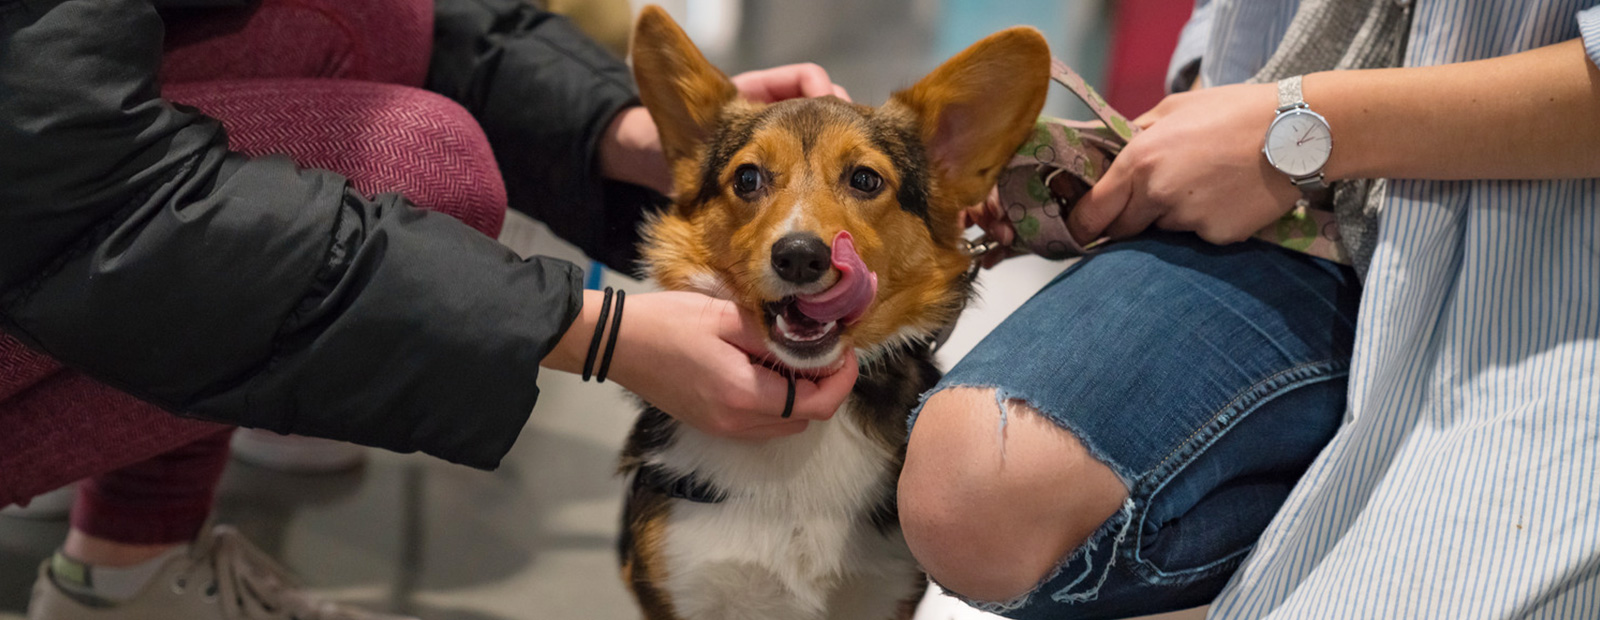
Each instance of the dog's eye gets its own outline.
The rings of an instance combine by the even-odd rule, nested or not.
[[[861,167],[854,170],[850,179],[850,186],[856,190],[868,194],[876,193],[883,186],[883,179],[877,172],[869,168]]]
[[[733,186],[734,191],[742,197],[749,197],[763,187],[763,176],[761,170],[753,164],[746,164],[739,167],[734,173]]]

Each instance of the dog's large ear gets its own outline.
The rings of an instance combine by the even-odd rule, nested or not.
[[[920,124],[921,136],[941,187],[961,207],[979,203],[993,186],[1002,167],[1033,128],[1047,96],[1051,58],[1047,42],[1036,29],[1017,26],[985,38],[949,60],[909,89],[895,93],[889,104],[906,107]]]
[[[737,97],[737,90],[728,78],[708,61],[674,20],[659,6],[651,5],[644,8],[639,17],[632,40],[633,72],[643,101],[660,131],[664,153],[669,163],[693,156],[697,148],[709,138],[709,132],[723,107]]]

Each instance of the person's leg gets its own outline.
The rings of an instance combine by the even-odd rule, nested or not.
[[[299,165],[338,170],[363,192],[398,191],[420,206],[447,213],[491,237],[498,232],[505,210],[505,192],[488,144],[468,112],[446,98],[414,88],[343,80],[245,80],[168,85],[167,96],[222,120],[234,149],[253,155],[291,155]],[[282,572],[227,528],[201,533],[195,544],[199,557],[178,557],[173,553],[196,536],[196,519],[204,520],[226,451],[225,436],[214,432],[200,442],[94,479],[84,487],[64,555],[55,562],[75,574],[122,566],[149,579],[191,569],[213,571],[221,587],[247,587],[241,581]],[[92,407],[73,407],[72,394],[47,394],[34,389],[0,405],[0,420],[35,396],[53,395],[40,428],[62,431],[51,436],[74,450],[115,450],[117,438],[102,437],[96,426],[111,413]],[[36,587],[30,619],[81,619],[93,605],[73,598],[47,570]],[[139,591],[160,600],[129,600],[127,606],[170,611],[202,603],[216,591],[174,588]],[[292,588],[273,590],[277,602],[307,609],[333,609]],[[251,569],[219,568],[243,562]],[[8,459],[0,453],[0,471]],[[305,619],[334,617],[312,614]]]
[[[71,529],[61,551],[50,561],[54,586],[86,600],[121,602],[135,598],[166,564],[164,560],[198,537],[211,512],[215,490],[228,458],[228,443],[233,429],[222,429],[196,441],[137,463],[86,479],[78,487],[76,501],[71,510]]]
[[[283,80],[232,80],[168,85],[163,93],[171,100],[194,107],[224,123],[232,149],[252,156],[285,155],[302,167],[327,169],[345,175],[357,190],[367,195],[398,192],[420,207],[449,215],[491,237],[497,236],[505,216],[506,190],[486,137],[468,111],[446,97],[415,88],[344,80],[287,79]]]
[[[205,95],[206,88],[191,83],[228,78],[338,78],[420,86],[427,72],[433,25],[433,0],[260,0],[248,8],[175,10],[164,12],[167,27],[162,79],[170,99],[175,92],[184,101],[208,102],[221,96]],[[503,212],[484,205],[503,204],[503,186],[497,179],[477,191],[423,168],[403,169],[401,161],[362,163],[382,143],[369,140],[343,158],[321,157],[305,151],[337,151],[328,145],[312,144],[313,139],[381,135],[372,123],[394,121],[415,126],[423,117],[393,119],[370,103],[359,107],[334,106],[321,121],[322,129],[299,138],[285,137],[283,150],[275,146],[274,126],[297,126],[301,124],[242,105],[219,102],[215,113],[229,119],[235,147],[252,152],[296,151],[312,157],[301,164],[344,172],[367,191],[415,190],[418,183],[438,188],[440,178],[451,188],[433,194],[422,204],[435,205],[490,235],[497,234]],[[101,398],[140,420],[125,420],[128,431],[170,425],[166,415],[153,407],[123,403],[121,394],[61,368],[59,363],[0,333],[0,420],[10,408],[18,412],[8,429],[19,429],[14,437],[34,436],[75,425],[54,423],[58,411],[67,419],[85,404]],[[110,446],[69,462],[57,462],[26,445],[0,451],[0,508],[75,481],[48,474],[84,476],[129,463],[122,454],[151,455],[157,446],[177,446],[212,427],[203,423],[174,422],[183,430],[126,445]],[[459,143],[479,139],[459,132],[460,118],[452,115],[437,130],[458,141],[453,148],[475,158],[472,146]],[[58,384],[34,394],[22,393],[49,379]],[[478,166],[465,168],[469,182],[481,182]],[[346,133],[334,133],[334,122],[348,122]],[[315,98],[291,97],[287,99],[311,106]],[[50,463],[38,472],[28,463]],[[4,475],[27,472],[27,480]],[[132,434],[110,431],[109,436],[128,437]],[[493,167],[492,160],[469,160]],[[266,93],[270,100],[286,93]]]
[[[1202,605],[1218,592],[1298,478],[1341,421],[1359,286],[1349,269],[1257,242],[1219,248],[1185,235],[1157,234],[1111,246],[1074,267],[1017,311],[947,375],[915,417],[899,496],[901,519],[909,546],[935,581],[980,606],[1015,618],[1115,618]]]
[[[11,335],[0,332],[0,402],[4,402],[21,392],[62,371],[62,366],[52,358],[31,349]],[[0,492],[0,516],[50,520],[57,519],[66,514],[71,504],[75,489],[64,487],[54,490],[44,489],[42,493],[28,495],[13,499]],[[5,480],[0,476],[0,489],[5,489]],[[25,500],[26,505],[11,505]]]
[[[76,559],[93,558],[97,565],[116,568],[141,563],[162,554],[170,548],[193,540],[210,515],[216,487],[226,463],[230,428],[138,463],[90,478],[80,485],[71,516],[72,527],[63,549],[66,555]]]
[[[1062,430],[1024,402],[1008,400],[1003,441],[997,435],[996,389],[953,387],[939,391],[927,401],[908,452],[908,468],[901,487],[902,516],[907,536],[924,568],[944,587],[976,600],[1008,601],[1026,592],[1122,507],[1129,494],[1116,473],[1094,457],[1075,436]]]
[[[277,78],[323,78],[368,81],[420,87],[426,76],[431,47],[434,15],[432,0],[260,0],[248,8],[172,10],[162,13],[167,26],[161,80],[165,84],[231,79]]]
[[[260,0],[245,8],[170,10],[162,12],[167,27],[161,77],[168,98],[175,99],[173,85],[206,84],[226,80],[321,78],[378,82],[416,87],[421,86],[426,76],[431,49],[434,14],[433,0]],[[313,473],[347,470],[362,464],[366,450],[350,444],[243,429],[234,437],[234,456],[250,463],[286,472]],[[303,165],[345,170],[297,159]],[[284,123],[281,129],[291,131],[296,123]],[[281,118],[263,120],[281,123]]]
[[[0,333],[0,402],[7,400],[44,379],[61,371],[63,367],[51,357],[35,351],[8,334]]]
[[[59,371],[0,401],[0,466],[0,506],[19,502],[92,476],[125,467],[214,434],[230,427],[171,415],[150,404],[70,370]]]

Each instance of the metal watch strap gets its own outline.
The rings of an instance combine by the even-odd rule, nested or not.
[[[1277,82],[1278,104],[1277,113],[1281,114],[1286,111],[1300,108],[1309,109],[1308,104],[1304,101],[1303,90],[1303,76],[1298,75],[1282,79]],[[1297,178],[1291,177],[1291,182],[1305,194],[1305,199],[1301,202],[1312,203],[1319,202],[1325,192],[1330,189],[1322,173]]]
[[[1333,198],[1333,188],[1325,182],[1323,175],[1319,173],[1314,176],[1304,178],[1292,182],[1301,190],[1302,196],[1296,203],[1297,207],[1318,209],[1330,211]]]
[[[1277,81],[1278,105],[1277,109],[1279,113],[1299,107],[1307,107],[1303,97],[1303,76],[1294,76]]]

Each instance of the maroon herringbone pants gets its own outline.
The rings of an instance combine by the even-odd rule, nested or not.
[[[186,11],[167,14],[168,36],[162,78],[166,98],[196,107],[225,123],[233,149],[252,154],[287,153],[303,166],[333,170],[346,176],[363,193],[400,192],[421,206],[448,213],[490,236],[497,234],[504,217],[505,190],[485,137],[467,112],[447,99],[418,89],[426,74],[432,31],[432,0],[263,0],[251,9]],[[83,478],[72,517],[74,527],[94,536],[130,544],[162,544],[189,541],[209,515],[216,485],[226,460],[229,427],[178,418],[72,371],[0,334],[0,507]]]

